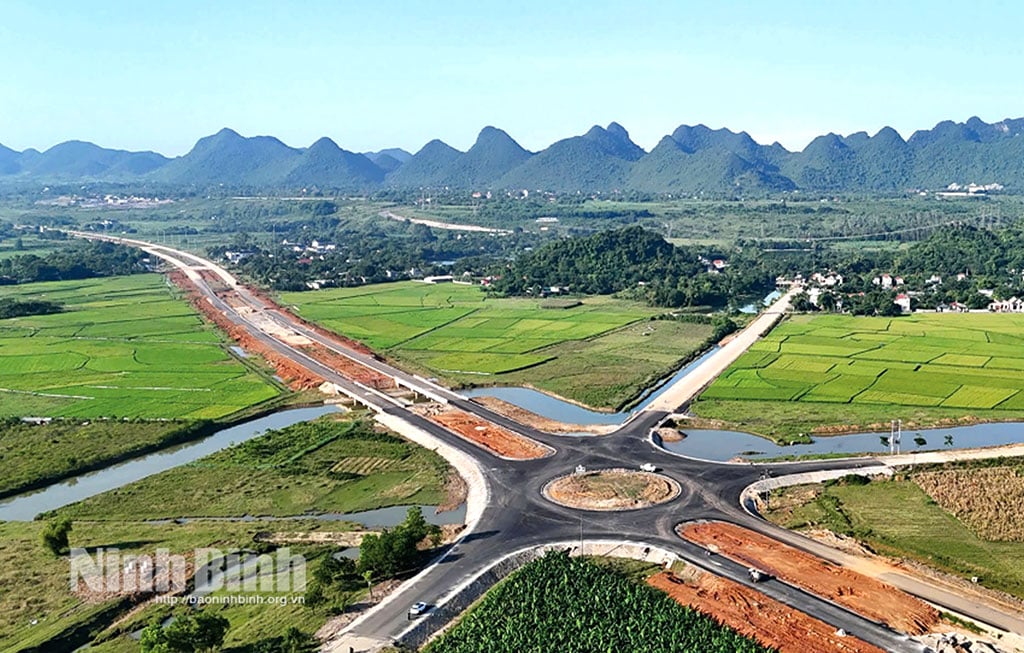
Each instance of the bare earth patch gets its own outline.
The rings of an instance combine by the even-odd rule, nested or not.
[[[838,604],[866,617],[879,621],[898,631],[914,635],[923,634],[938,625],[938,612],[920,600],[880,581],[843,567],[838,566],[760,534],[732,524],[714,522],[683,524],[678,531],[683,538],[716,551],[737,562],[760,569],[778,578]]]
[[[565,433],[583,433],[606,434],[618,429],[618,425],[585,425],[565,423],[542,416],[495,397],[479,396],[471,400],[518,422],[543,431],[556,434]]]
[[[443,426],[467,440],[501,457],[514,460],[527,460],[547,457],[555,452],[550,447],[507,429],[491,423],[471,414],[453,407],[437,404],[419,404],[412,409],[428,419]]]
[[[666,571],[646,579],[649,585],[666,593],[676,601],[711,616],[739,632],[783,653],[803,653],[811,650],[823,653],[881,653],[881,649],[852,637],[837,635],[835,628],[749,588],[724,578],[694,570],[686,579]]]
[[[621,469],[609,469],[565,476],[552,481],[545,486],[544,493],[549,500],[568,507],[589,510],[611,511],[640,509],[666,502],[676,498],[681,491],[679,484],[668,477],[655,473]]]

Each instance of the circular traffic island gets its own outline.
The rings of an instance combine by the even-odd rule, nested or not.
[[[671,478],[657,473],[624,469],[619,468],[580,472],[554,479],[545,485],[543,492],[545,498],[557,504],[576,509],[599,511],[620,511],[641,509],[668,502],[676,498],[681,492],[681,486]]]

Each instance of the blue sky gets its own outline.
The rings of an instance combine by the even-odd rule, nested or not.
[[[483,125],[501,126],[528,149],[539,150],[556,140],[616,120],[647,150],[681,123],[747,130],[756,140],[801,149],[815,135],[894,127],[904,136],[944,119],[964,120],[975,114],[988,121],[1024,116],[1024,84],[1020,84],[1024,7],[1014,2],[799,2],[670,2],[445,1],[205,2],[22,1],[0,0],[0,142],[15,149],[48,147],[72,137],[124,149],[152,149],[172,156],[186,153],[197,139],[228,125],[244,135],[271,134],[294,146],[306,146],[325,134],[356,152],[398,145],[413,152],[435,136],[462,150],[468,148]]]

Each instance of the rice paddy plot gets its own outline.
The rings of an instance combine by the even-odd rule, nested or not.
[[[917,314],[896,318],[875,318],[834,315],[801,315],[791,317],[742,356],[708,388],[695,407],[698,414],[713,402],[730,401],[730,407],[742,409],[744,400],[763,411],[761,400],[846,403],[898,407],[938,407],[963,410],[965,416],[985,411],[985,418],[998,418],[1001,410],[1009,420],[1024,406],[1024,315],[971,314]],[[899,418],[901,411],[885,409],[878,414]],[[941,416],[949,418],[948,409]],[[721,412],[713,408],[708,414]]]
[[[38,283],[0,288],[0,298],[32,296],[63,304],[65,312],[0,320],[0,415],[73,417],[194,418],[219,418],[275,396],[278,390],[225,351],[218,334],[184,301],[178,298],[161,275],[137,275],[90,280]]]
[[[478,287],[459,284],[432,285],[414,282],[403,282],[358,288],[282,294],[283,303],[295,306],[301,315],[337,332],[360,340],[376,350],[386,350],[400,358],[412,352],[416,362],[439,374],[456,373],[495,375],[537,365],[553,358],[539,350],[564,342],[589,339],[651,316],[658,311],[638,304],[604,297],[590,298],[571,308],[543,308],[540,300],[490,297]]]

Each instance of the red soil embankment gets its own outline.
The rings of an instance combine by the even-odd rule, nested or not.
[[[736,631],[782,653],[804,653],[811,651],[818,653],[884,653],[881,649],[850,636],[839,636],[834,627],[738,583],[703,572],[693,583],[688,583],[669,572],[663,572],[646,579],[649,585],[666,593],[676,601],[715,618]]]
[[[723,555],[744,565],[760,569],[790,584],[832,601],[870,619],[881,622],[898,631],[913,635],[924,634],[939,624],[939,613],[920,600],[878,580],[834,564],[750,530],[729,523],[707,522],[684,525],[679,534],[684,538],[717,551]]]
[[[483,419],[461,410],[436,404],[432,404],[420,408],[420,412],[426,417],[465,438],[503,457],[515,460],[525,460],[541,458],[551,454],[551,450],[543,445]]]

